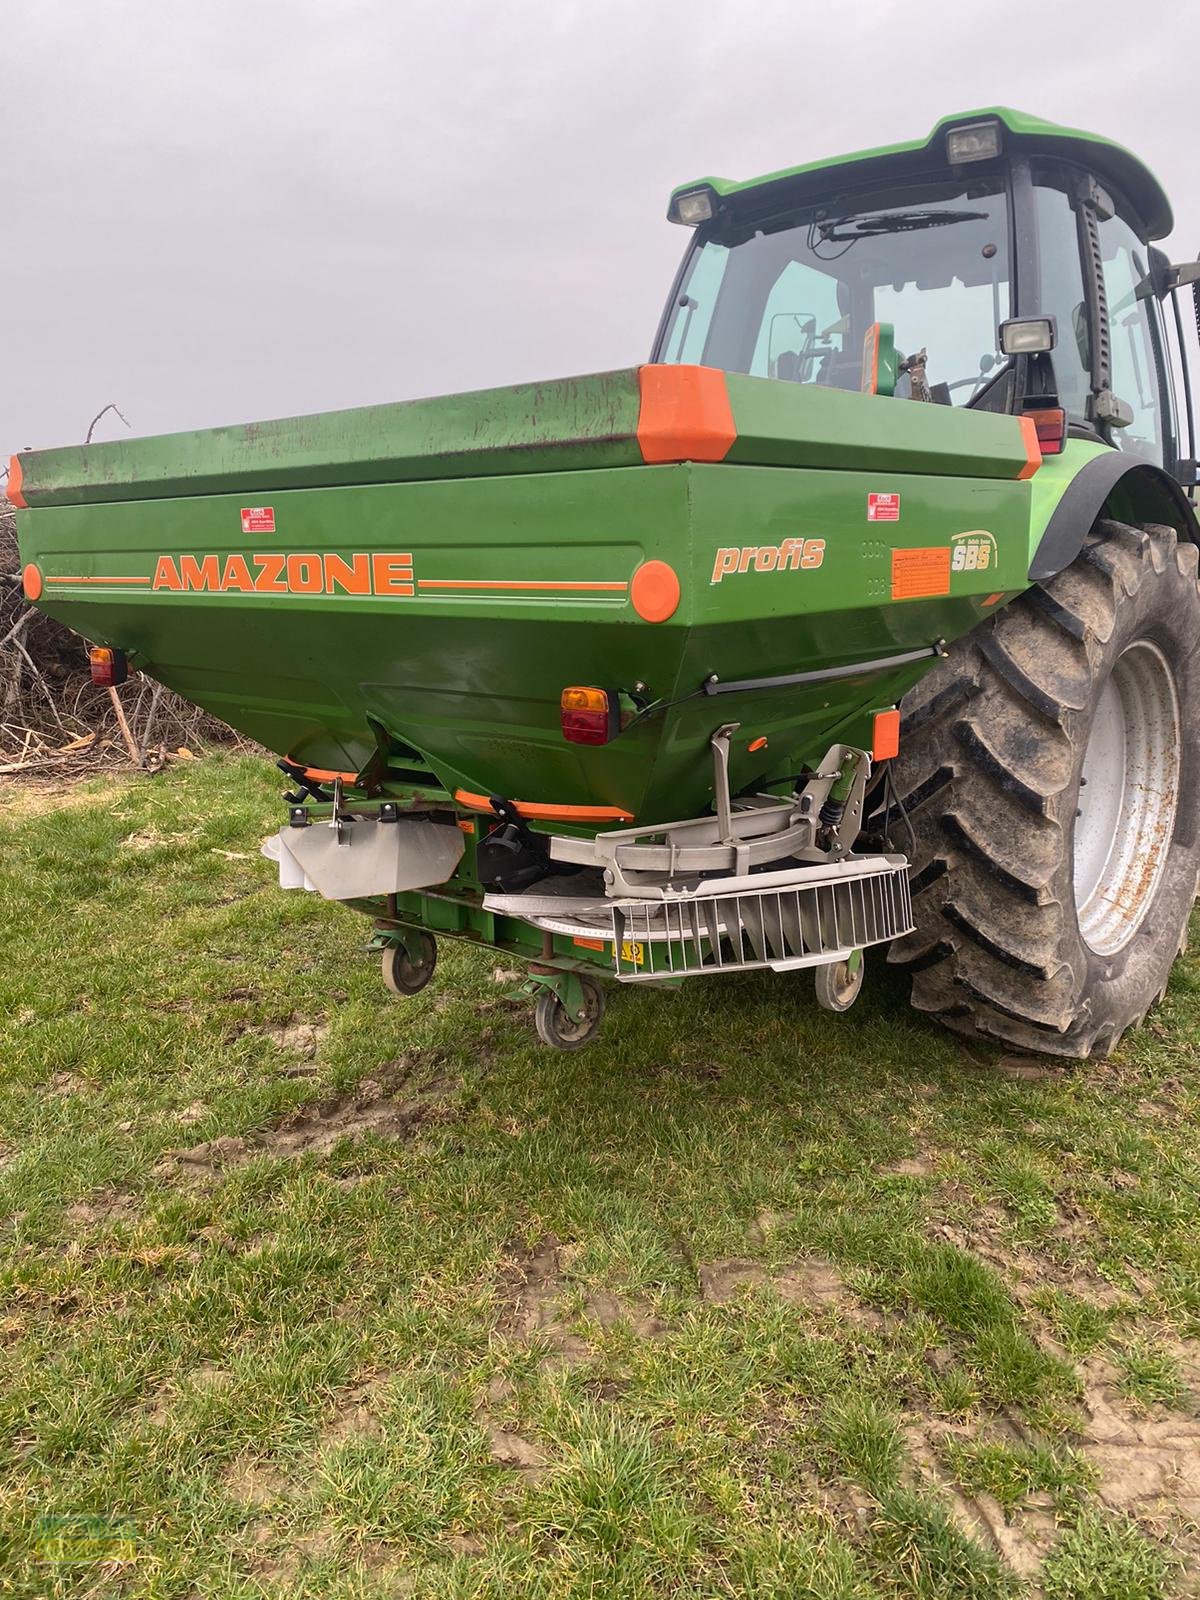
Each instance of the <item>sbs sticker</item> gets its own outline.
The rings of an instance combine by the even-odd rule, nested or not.
[[[995,538],[987,530],[976,530],[955,536],[951,541],[951,570],[956,573],[988,572],[995,568],[997,560],[997,548]]]

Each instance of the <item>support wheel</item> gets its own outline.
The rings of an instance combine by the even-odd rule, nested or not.
[[[605,1007],[604,991],[599,983],[588,977],[579,977],[578,982],[582,995],[582,1017],[574,1018],[552,988],[543,988],[537,997],[535,1008],[535,1025],[541,1042],[558,1049],[573,1050],[583,1047],[597,1036]]]
[[[385,984],[395,994],[402,997],[410,997],[421,991],[431,980],[436,966],[437,948],[434,938],[425,931],[417,931],[410,936],[411,946],[400,943],[387,945],[382,954],[382,973]]]
[[[865,965],[861,952],[856,952],[847,960],[819,966],[815,970],[815,988],[818,1004],[823,1008],[832,1012],[840,1013],[849,1010],[861,992],[865,970]]]

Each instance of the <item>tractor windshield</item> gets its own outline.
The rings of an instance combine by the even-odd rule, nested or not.
[[[657,361],[704,364],[736,372],[850,390],[863,387],[863,341],[874,322],[891,323],[900,362],[926,351],[925,371],[901,377],[895,392],[962,406],[979,396],[1005,362],[997,347],[998,324],[1010,314],[1009,222],[1005,183],[1000,177],[964,183],[956,179],[823,204],[751,227],[709,228],[694,247],[656,355]]]

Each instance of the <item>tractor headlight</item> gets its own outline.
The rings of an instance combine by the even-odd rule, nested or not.
[[[1056,344],[1056,321],[1052,315],[1028,318],[1011,319],[999,324],[1000,349],[1007,355],[1012,355],[1048,352],[1054,349]]]
[[[706,189],[699,189],[673,197],[669,215],[670,220],[689,226],[695,226],[711,219],[714,213],[712,190]]]
[[[997,121],[991,120],[953,128],[947,134],[947,156],[950,164],[957,165],[994,158],[1001,153],[1001,124]]]

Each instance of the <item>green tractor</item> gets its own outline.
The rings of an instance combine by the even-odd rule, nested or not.
[[[668,217],[693,231],[647,365],[630,371],[154,439],[22,454],[11,469],[27,596],[92,640],[97,681],[119,683],[131,665],[181,692],[275,751],[290,783],[285,824],[268,844],[285,887],[314,888],[371,916],[387,983],[407,995],[430,981],[440,935],[481,942],[525,961],[542,1039],[572,1049],[596,1035],[607,979],[663,985],[746,969],[813,970],[821,1003],[843,1011],[858,994],[869,947],[911,972],[913,1003],[961,1033],[1073,1058],[1106,1052],[1159,998],[1186,936],[1200,871],[1200,606],[1195,446],[1178,292],[1200,276],[1153,247],[1173,225],[1166,195],[1142,163],[1113,142],[999,109],[945,118],[927,139],[737,182],[707,178],[674,191]]]

